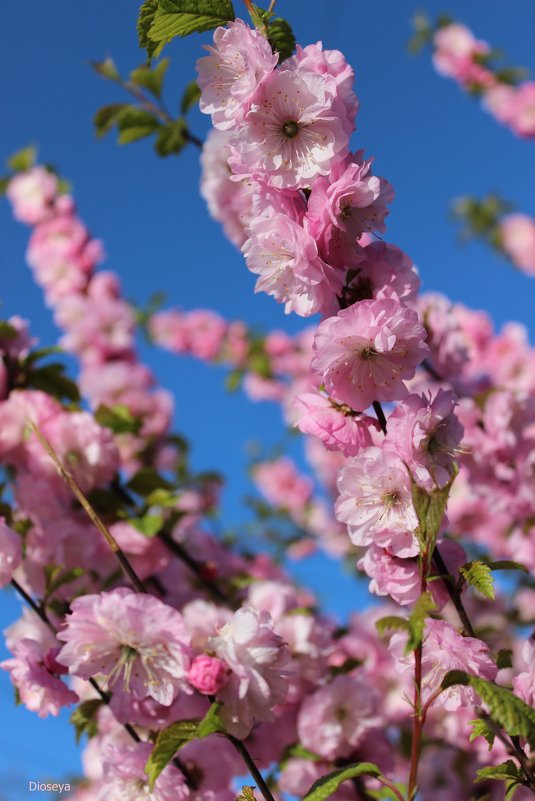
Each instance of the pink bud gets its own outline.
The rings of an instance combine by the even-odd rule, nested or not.
[[[213,695],[223,688],[227,681],[228,677],[228,668],[226,664],[218,658],[203,654],[194,658],[188,673],[188,679],[190,684],[201,693],[207,695]]]

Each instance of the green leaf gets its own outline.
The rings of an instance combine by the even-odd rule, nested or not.
[[[500,560],[498,561],[493,561],[488,563],[490,568],[492,571],[499,570],[517,570],[525,573],[529,573],[528,568],[524,565],[518,562],[510,560]]]
[[[226,377],[225,381],[225,385],[226,389],[230,392],[236,392],[241,386],[243,381],[244,375],[244,369],[235,369],[229,373]]]
[[[378,634],[381,636],[387,631],[393,630],[410,632],[410,625],[408,619],[397,616],[385,616],[385,617],[378,619],[375,624]]]
[[[304,797],[303,801],[323,801],[333,795],[344,781],[356,778],[362,775],[378,776],[382,775],[380,769],[374,763],[359,763],[338,769],[317,780],[308,791]]]
[[[184,116],[191,108],[197,104],[201,95],[201,91],[196,81],[197,80],[192,80],[186,87],[183,93],[181,101],[181,112]]]
[[[7,161],[7,166],[12,170],[16,172],[23,172],[33,167],[36,162],[37,154],[36,148],[31,145],[14,153]]]
[[[429,613],[436,609],[436,605],[430,592],[423,592],[416,602],[409,618],[410,635],[406,647],[406,653],[410,653],[420,646],[423,640],[424,631],[426,618],[428,617]]]
[[[512,668],[512,649],[506,648],[504,649],[500,649],[497,655],[496,662],[498,669]]]
[[[235,18],[234,10],[230,0],[159,0],[158,6],[148,33],[149,38],[154,42],[168,42],[176,36],[184,37],[196,32],[204,32],[225,24]]]
[[[254,792],[255,786],[244,785],[240,794],[236,797],[236,801],[257,801]]]
[[[145,0],[140,9],[137,22],[137,30],[139,46],[147,51],[147,55],[149,62],[153,57],[157,57],[165,44],[165,42],[158,44],[152,41],[149,37],[149,31],[152,24],[158,8],[158,0]]]
[[[486,720],[479,718],[468,722],[472,725],[472,731],[469,740],[471,742],[480,736],[484,737],[487,741],[489,745],[489,751],[492,749],[496,735],[495,733]]]
[[[456,473],[452,477],[445,487],[428,492],[418,485],[411,476],[412,497],[415,510],[419,523],[417,534],[422,548],[428,549],[430,553],[434,550],[435,543],[446,508],[449,495]]]
[[[186,132],[187,134],[187,127],[183,119],[179,119],[168,122],[159,128],[155,144],[155,149],[158,155],[162,157],[180,153],[187,143]]]
[[[0,339],[5,340],[12,340],[18,338],[18,333],[17,329],[5,321],[0,321]]]
[[[135,105],[130,105],[121,111],[116,119],[116,124],[119,131],[118,142],[121,144],[127,144],[149,136],[160,127],[160,123],[152,113]]]
[[[112,58],[107,58],[99,62],[91,62],[91,65],[96,72],[104,78],[115,82],[120,81],[120,75],[116,66]]]
[[[28,355],[24,360],[23,363],[26,368],[30,367],[38,361],[50,355],[56,355],[63,352],[60,346],[50,346],[31,351]]]
[[[528,741],[531,747],[535,748],[535,709],[524,702],[510,690],[487,680],[475,676],[471,676],[462,671],[450,671],[445,677],[441,685],[444,689],[457,684],[463,684],[472,686],[488,709],[489,717],[511,736],[519,736]]]
[[[32,370],[29,374],[26,381],[26,385],[41,390],[54,397],[61,399],[66,398],[75,403],[80,402],[80,394],[77,385],[71,380],[64,375],[64,366],[58,363],[54,363]]]
[[[84,568],[80,567],[76,567],[69,570],[63,571],[63,566],[48,566],[45,570],[46,583],[45,600],[46,600],[58,590],[58,589],[84,575]]]
[[[0,195],[4,195],[5,194],[10,183],[13,177],[9,176],[7,177],[0,178]]]
[[[96,133],[98,137],[101,137],[108,133],[116,123],[121,113],[130,105],[126,103],[114,103],[105,106],[98,110],[93,117],[93,121]]]
[[[492,575],[491,567],[487,564],[479,560],[475,560],[460,568],[460,572],[463,576],[468,584],[476,589],[483,596],[490,600],[494,600],[495,594],[494,581]]]
[[[211,706],[203,720],[188,720],[175,723],[160,732],[145,767],[145,772],[149,779],[149,784],[151,791],[159,775],[169,763],[180,748],[187,743],[195,739],[201,739],[212,733],[225,731],[217,713],[219,705],[214,703]]]
[[[163,527],[164,521],[162,515],[148,513],[140,517],[128,518],[127,522],[146,537],[149,538],[155,537]]]
[[[142,425],[142,420],[133,416],[127,406],[120,404],[109,407],[101,404],[95,412],[95,420],[102,426],[111,429],[115,434],[126,433],[131,433],[135,434],[139,433]]]
[[[98,731],[98,725],[96,719],[96,714],[103,703],[102,699],[91,699],[81,703],[73,712],[70,718],[70,722],[74,725],[76,734],[76,742],[79,743],[81,738],[85,734],[90,738],[96,735]]]
[[[268,39],[274,52],[279,53],[279,63],[291,56],[295,49],[296,41],[293,31],[289,23],[284,19],[277,17],[270,22],[268,30]]]
[[[161,489],[172,490],[172,485],[153,468],[145,467],[139,470],[130,480],[127,485],[130,490],[139,495],[145,497],[157,489]]]
[[[162,90],[164,78],[169,65],[169,59],[164,57],[156,67],[152,68],[146,65],[141,66],[130,73],[130,79],[133,84],[144,88],[151,92],[155,97],[160,98]]]
[[[512,761],[512,760],[508,760],[498,765],[488,766],[478,770],[476,776],[476,781],[483,781],[491,779],[498,780],[508,780],[521,778],[522,774],[518,766]]]

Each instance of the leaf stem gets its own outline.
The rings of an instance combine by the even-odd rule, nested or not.
[[[246,765],[260,792],[266,801],[275,801],[275,799],[263,777],[246,747],[242,741],[229,734],[226,734],[227,739],[229,740],[239,754]]]

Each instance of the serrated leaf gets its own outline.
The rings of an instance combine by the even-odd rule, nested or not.
[[[169,481],[159,474],[154,468],[144,467],[139,470],[130,480],[127,485],[128,488],[137,494],[145,497],[157,489],[162,489],[171,490],[172,486]]]
[[[148,513],[140,517],[128,518],[127,522],[138,531],[148,538],[155,537],[163,527],[164,521],[162,515]]]
[[[156,67],[152,68],[146,65],[143,65],[133,70],[130,74],[130,79],[133,84],[144,88],[151,92],[155,97],[160,98],[162,90],[164,78],[169,65],[169,59],[163,58]]]
[[[504,669],[512,667],[512,649],[507,648],[503,649],[500,649],[497,655],[496,662],[498,669]]]
[[[417,532],[421,547],[432,553],[435,545],[447,504],[449,495],[456,473],[452,477],[445,487],[432,490],[428,492],[416,483],[411,475],[412,498],[414,507],[419,523]]]
[[[7,166],[12,170],[16,172],[23,172],[33,167],[36,162],[37,154],[36,148],[32,145],[15,152],[7,161]]]
[[[131,433],[135,434],[139,433],[142,425],[142,421],[134,416],[126,406],[121,404],[117,404],[111,407],[104,405],[100,405],[95,413],[95,420],[102,426],[111,429],[115,434],[124,433]]]
[[[76,384],[64,375],[64,367],[62,364],[54,363],[39,368],[33,369],[29,374],[26,381],[26,385],[43,391],[50,395],[59,399],[66,398],[75,403],[80,402],[80,393]]]
[[[158,8],[158,0],[145,0],[140,9],[137,22],[137,30],[139,46],[147,51],[147,56],[149,61],[154,57],[158,56],[166,42],[156,43],[151,40],[149,36],[149,31],[152,24]]]
[[[184,37],[197,32],[204,32],[225,24],[235,18],[234,10],[230,0],[159,0],[158,6],[148,33],[149,38],[154,42],[168,42],[177,36]]]
[[[470,676],[465,672],[461,670],[450,670],[444,677],[441,683],[441,688],[445,690],[453,686],[458,684],[467,685],[470,683]]]
[[[295,49],[296,41],[293,31],[289,23],[283,18],[278,17],[270,21],[268,29],[268,39],[274,52],[279,53],[279,63],[291,56]]]
[[[430,612],[436,610],[436,605],[430,592],[424,592],[419,597],[415,604],[408,621],[410,633],[406,647],[406,653],[410,653],[420,646],[423,640],[425,622]]]
[[[508,760],[498,765],[487,766],[478,770],[476,776],[476,781],[483,781],[491,779],[498,780],[507,780],[521,778],[522,774],[518,766],[511,760]]]
[[[197,80],[192,80],[186,87],[183,93],[181,101],[181,114],[186,114],[191,108],[197,104],[201,95],[201,91],[196,81]]]
[[[304,797],[303,801],[324,801],[336,792],[339,787],[344,781],[353,779],[363,775],[380,776],[381,772],[378,766],[372,763],[360,763],[347,766],[333,771],[315,782],[308,791]]]
[[[385,616],[385,617],[378,619],[375,624],[378,633],[381,637],[386,631],[394,630],[410,632],[410,625],[408,619],[397,616]]]
[[[525,573],[529,573],[528,568],[524,565],[518,562],[511,560],[501,560],[497,561],[494,561],[487,563],[492,571],[499,570],[517,570]]]
[[[254,793],[255,787],[253,786],[243,785],[242,788],[241,793],[236,797],[236,801],[257,801]]]
[[[495,596],[494,580],[492,576],[491,567],[487,564],[479,560],[475,560],[460,568],[460,572],[466,580],[467,584],[473,587],[483,596],[490,600],[494,600]]]
[[[152,751],[145,767],[145,772],[149,779],[149,784],[151,791],[159,775],[169,763],[177,751],[185,744],[195,739],[202,739],[212,733],[223,732],[224,728],[218,715],[219,704],[214,703],[210,707],[206,715],[201,721],[195,720],[182,721],[171,725],[159,733]]]
[[[160,123],[152,113],[135,105],[130,105],[121,111],[117,117],[116,124],[119,132],[118,141],[121,144],[127,144],[149,136],[153,133],[160,127]]]
[[[186,133],[188,129],[183,119],[178,119],[169,122],[161,126],[158,131],[155,144],[155,149],[158,155],[162,157],[180,153],[187,143]]]
[[[101,699],[91,699],[81,703],[73,712],[70,718],[70,722],[74,725],[76,734],[76,742],[79,743],[81,738],[84,734],[90,738],[96,735],[98,731],[98,727],[96,719],[96,715],[103,702]]]
[[[472,731],[468,741],[473,742],[478,736],[484,737],[489,745],[489,751],[492,749],[496,735],[486,720],[479,718],[468,722],[472,725]]]
[[[91,62],[91,65],[97,73],[106,79],[116,82],[120,80],[120,75],[116,66],[112,58],[107,58],[99,62]]]

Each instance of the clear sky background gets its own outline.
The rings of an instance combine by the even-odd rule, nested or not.
[[[197,190],[199,174],[198,153],[191,147],[179,158],[157,159],[147,141],[120,148],[111,139],[96,140],[90,119],[99,106],[124,99],[116,88],[95,76],[87,62],[112,54],[123,73],[143,62],[135,37],[136,0],[85,0],[81,2],[27,0],[4,7],[0,71],[3,123],[0,129],[0,160],[31,141],[39,145],[41,157],[72,182],[81,215],[95,235],[105,242],[109,268],[119,272],[127,297],[143,303],[155,290],[165,290],[170,305],[213,308],[229,319],[241,319],[265,329],[277,327],[296,332],[304,321],[284,316],[281,306],[265,296],[252,294],[254,279],[237,253],[209,218]],[[408,251],[420,269],[424,289],[438,290],[470,306],[489,310],[498,327],[511,318],[523,322],[533,334],[534,283],[480,244],[460,248],[448,210],[452,198],[467,193],[479,196],[494,190],[535,216],[535,144],[517,139],[485,114],[477,103],[432,70],[428,53],[414,58],[406,53],[412,12],[424,8],[433,16],[444,11],[470,25],[477,35],[507,52],[510,63],[534,68],[535,5],[528,0],[431,0],[417,4],[409,0],[278,0],[278,12],[290,20],[301,45],[323,39],[324,46],[340,48],[354,67],[361,106],[353,145],[376,157],[375,172],[388,178],[397,190],[385,237]],[[200,469],[218,468],[229,476],[224,505],[230,523],[237,519],[240,499],[246,490],[246,441],[276,442],[282,431],[279,411],[268,404],[251,405],[240,393],[230,396],[223,391],[223,371],[144,349],[161,382],[176,395],[176,428],[194,442],[193,465]],[[66,718],[41,720],[13,704],[13,692],[6,675],[0,675],[0,801],[27,801],[27,780],[57,780],[79,771],[79,756]],[[57,332],[24,263],[27,229],[13,221],[5,201],[0,206],[0,316],[19,314],[31,321],[33,334],[46,346],[56,340]],[[339,567],[320,557],[294,568],[297,575],[316,590],[331,612],[344,616],[364,599],[352,580],[339,575]],[[194,77],[194,64],[210,34],[172,43],[167,53],[173,61],[167,79],[169,108],[177,108],[183,86]],[[6,592],[0,599],[0,626],[4,628],[19,616],[19,603]],[[195,112],[191,117],[192,128],[203,137],[209,121]],[[240,0],[235,0],[237,15],[245,15]]]

